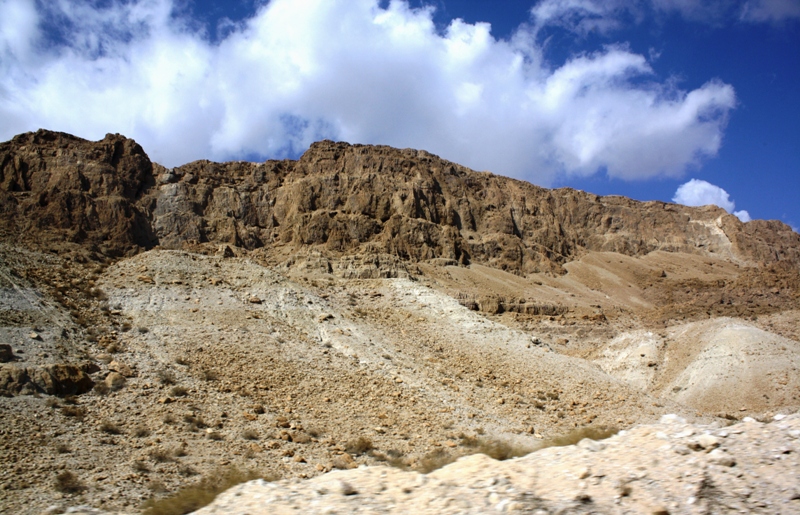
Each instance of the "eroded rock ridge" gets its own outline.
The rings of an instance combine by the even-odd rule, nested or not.
[[[170,170],[151,162],[140,145],[122,136],[109,134],[101,141],[91,142],[66,134],[42,130],[20,135],[0,146],[0,191],[4,236],[41,242],[89,243],[96,251],[110,255],[130,254],[155,247],[179,248],[196,243],[226,243],[248,249],[311,246],[334,256],[388,254],[410,262],[441,259],[463,264],[479,263],[521,274],[550,270],[562,272],[561,266],[590,251],[612,251],[636,257],[656,250],[723,255],[749,264],[785,261],[800,264],[800,236],[780,222],[758,220],[744,224],[718,207],[693,208],[660,202],[639,202],[616,196],[603,197],[566,188],[551,190],[490,173],[473,171],[423,151],[322,141],[314,144],[298,161],[268,161],[264,163],[196,161]]]

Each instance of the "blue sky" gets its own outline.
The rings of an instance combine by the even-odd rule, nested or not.
[[[524,179],[547,187],[569,186],[597,193],[694,204],[714,203],[741,217],[779,219],[797,228],[800,219],[800,0],[553,0],[494,2],[459,0],[288,0],[219,2],[207,0],[0,0],[0,140],[43,127],[97,140],[110,131],[136,138],[154,160],[171,167],[202,157],[216,160],[297,157],[312,141],[323,138],[424,149],[473,168]]]

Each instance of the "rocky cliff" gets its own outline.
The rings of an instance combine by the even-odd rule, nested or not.
[[[224,243],[250,249],[314,247],[332,256],[363,254],[389,254],[413,262],[442,259],[464,264],[479,263],[521,274],[543,271],[562,271],[561,266],[591,251],[611,251],[636,256],[659,250],[721,255],[742,263],[786,261],[800,265],[800,236],[781,222],[758,220],[744,224],[718,207],[693,208],[660,202],[639,202],[616,196],[601,197],[572,189],[549,190],[509,178],[471,170],[422,151],[321,141],[315,144],[297,161],[268,161],[264,163],[197,161],[171,170],[151,162],[140,145],[122,136],[110,134],[96,143],[66,134],[40,130],[0,144],[0,195],[3,238],[46,245],[76,242],[108,256],[130,254],[155,247],[178,248],[197,243]]]

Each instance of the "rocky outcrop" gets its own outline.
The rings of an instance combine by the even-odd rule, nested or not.
[[[52,395],[78,395],[90,391],[94,385],[92,380],[79,366],[64,364],[48,365],[36,367],[21,367],[10,364],[2,364],[0,368],[0,395],[10,396],[25,392],[37,392]]]
[[[0,212],[3,224],[2,236],[31,241],[68,241],[78,243],[89,242],[105,254],[118,255],[135,249],[152,247],[155,243],[146,213],[136,202],[152,187],[153,165],[141,147],[132,140],[116,135],[109,135],[99,142],[89,142],[67,134],[41,130],[34,133],[23,134],[0,146]]]
[[[755,221],[744,224],[718,207],[693,208],[660,202],[639,202],[616,196],[602,197],[570,189],[550,190],[493,174],[475,172],[422,151],[324,141],[315,144],[297,161],[268,161],[264,163],[198,161],[169,170],[151,163],[139,145],[117,134],[93,143],[69,135],[40,130],[0,144],[0,190],[4,236],[35,241],[89,242],[101,253],[117,255],[155,247],[175,248],[207,242],[256,249],[311,247],[336,258],[361,254],[394,256],[404,261],[442,260],[464,264],[476,262],[521,274],[550,270],[561,271],[561,266],[588,251],[610,251],[639,256],[655,250],[721,254],[746,263],[786,261],[800,265],[800,236],[779,221]]]

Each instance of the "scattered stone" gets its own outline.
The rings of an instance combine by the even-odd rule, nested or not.
[[[697,444],[703,449],[710,450],[719,447],[720,443],[718,438],[710,434],[703,434],[696,438]]]
[[[125,386],[126,382],[125,377],[117,372],[110,372],[104,380],[105,385],[111,390],[115,391],[119,390]]]
[[[0,363],[5,363],[9,362],[14,361],[16,357],[14,356],[13,351],[11,345],[5,344],[0,344]]]
[[[357,467],[357,465],[350,454],[345,452],[339,455],[333,457],[332,462],[334,468],[346,470],[347,469],[352,469]]]
[[[587,438],[580,440],[577,445],[581,448],[591,452],[597,452],[602,451],[605,447],[604,443]]]
[[[133,377],[135,375],[132,369],[127,365],[118,361],[114,360],[109,363],[108,366],[109,370],[116,372],[127,378]]]
[[[708,458],[709,458],[709,462],[726,467],[732,467],[736,465],[736,460],[732,457],[723,451],[719,449],[715,449],[709,453]]]

